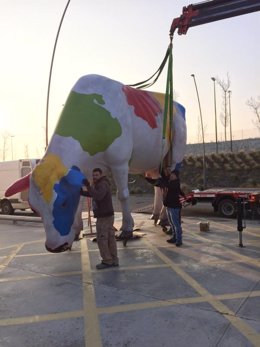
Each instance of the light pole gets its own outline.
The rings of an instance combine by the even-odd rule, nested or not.
[[[232,136],[232,128],[231,113],[231,90],[228,90],[229,106],[229,112],[230,128],[230,146],[231,152],[233,151]]]
[[[13,143],[12,138],[13,140],[14,135],[10,135],[11,143],[11,151],[12,161],[13,159]]]
[[[213,77],[210,78],[212,79],[214,86],[214,104],[215,120],[215,132],[216,148],[216,153],[218,153],[218,140],[217,125],[217,117],[216,102],[216,88],[215,83],[216,79]]]
[[[203,147],[203,189],[206,189],[206,169],[205,152],[205,147],[204,132],[203,121],[201,107],[199,95],[197,86],[196,79],[194,74],[191,74],[192,79],[193,78],[196,91],[198,103],[200,115],[200,119],[202,135]]]
[[[44,149],[47,149],[48,143],[48,128],[49,108],[49,104],[50,88],[51,84],[52,72],[55,54],[57,44],[61,27],[68,7],[70,2],[70,0],[68,0],[62,15],[56,35],[51,61],[49,75],[47,92],[46,111],[46,116],[45,123],[46,121],[45,130],[45,144],[46,148]]]

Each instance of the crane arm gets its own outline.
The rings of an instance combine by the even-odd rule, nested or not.
[[[206,1],[195,4],[191,4],[186,7],[183,7],[183,11],[181,16],[174,19],[171,26],[170,33],[172,37],[176,29],[178,29],[178,35],[186,34],[189,28],[192,27],[220,20],[245,14],[258,11],[260,10],[260,0],[213,0],[209,1]]]

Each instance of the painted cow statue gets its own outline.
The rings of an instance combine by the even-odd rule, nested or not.
[[[29,188],[29,202],[32,208],[41,215],[46,233],[46,250],[53,252],[61,252],[70,248],[76,235],[82,230],[80,191],[83,179],[91,177],[92,169],[99,166],[104,172],[111,171],[117,187],[117,194],[122,206],[122,230],[132,233],[134,224],[129,205],[128,174],[133,173],[157,172],[162,159],[169,150],[169,143],[163,137],[163,113],[164,95],[132,88],[121,83],[99,75],[87,75],[79,79],[70,93],[57,124],[56,128],[43,158],[29,175],[16,182],[6,191],[6,196]],[[185,109],[179,104],[174,102],[173,137],[172,166],[173,170],[183,159],[186,141]]]

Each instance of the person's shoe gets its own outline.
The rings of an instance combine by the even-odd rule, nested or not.
[[[109,264],[102,262],[101,263],[96,265],[96,269],[100,270],[98,269],[104,269],[109,268],[115,266],[113,264]]]
[[[118,267],[119,265],[119,263],[113,263],[112,266],[114,267]]]
[[[176,247],[181,247],[182,246],[182,242],[176,242]]]
[[[176,239],[174,237],[172,238],[167,240],[168,243],[175,244],[176,243]]]

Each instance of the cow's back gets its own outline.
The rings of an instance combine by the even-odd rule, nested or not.
[[[66,138],[66,143],[70,143],[69,147],[81,148],[83,158],[84,154],[92,167],[96,162],[102,166],[120,165],[123,163],[129,163],[130,172],[143,172],[149,168],[154,168],[158,167],[162,158],[167,150],[166,145],[163,149],[162,132],[162,125],[163,121],[162,108],[162,99],[161,94],[139,90],[126,86],[121,83],[103,76],[95,75],[88,75],[80,78],[74,86],[66,102],[54,133],[54,149],[58,148],[57,141],[65,143],[61,138]],[[75,141],[80,145],[74,144]]]

